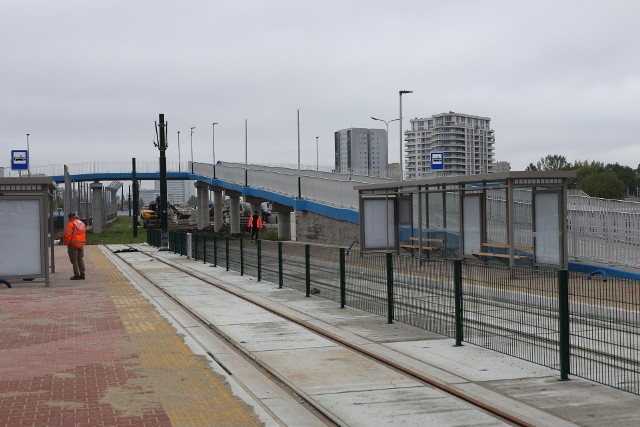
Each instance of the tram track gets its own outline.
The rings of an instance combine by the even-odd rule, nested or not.
[[[462,391],[454,386],[436,378],[427,375],[411,367],[393,360],[386,356],[335,334],[321,327],[299,319],[283,311],[248,296],[244,293],[221,285],[205,275],[159,256],[152,251],[138,251],[146,256],[162,263],[189,276],[193,277],[271,313],[292,323],[302,327],[341,346],[377,362],[421,383],[434,387],[479,409],[509,424],[525,426],[534,424],[508,411]],[[224,333],[170,293],[165,290],[142,272],[135,270],[140,274],[152,285],[160,291],[232,347],[236,353],[249,360],[277,382],[282,387],[306,405],[315,416],[324,423],[328,425],[345,425],[337,418],[278,373],[274,371]],[[210,353],[210,357],[225,370],[228,369]],[[112,251],[122,261],[135,269],[125,258]]]

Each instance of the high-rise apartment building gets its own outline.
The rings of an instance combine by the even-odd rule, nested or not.
[[[494,165],[494,131],[490,127],[490,118],[450,112],[434,115],[429,118],[417,118],[410,120],[411,129],[405,132],[405,172],[407,179],[427,178],[437,176],[473,175],[492,172]],[[444,153],[444,170],[431,170],[431,152]]]
[[[351,173],[372,176],[386,176],[387,172],[388,152],[388,141],[386,129],[349,128],[341,130],[335,132],[335,168],[338,173]]]

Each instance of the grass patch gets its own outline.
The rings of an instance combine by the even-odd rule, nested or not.
[[[99,234],[95,234],[91,232],[87,233],[86,238],[86,243],[91,245],[100,244],[122,244],[143,243],[147,241],[147,230],[142,227],[143,226],[138,227],[137,237],[133,238],[133,233],[132,218],[127,216],[122,217],[118,217],[112,222],[103,228],[103,232]]]

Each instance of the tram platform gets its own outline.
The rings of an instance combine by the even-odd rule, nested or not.
[[[0,289],[0,426],[169,426],[262,425],[253,409],[232,393],[226,381],[212,371],[207,360],[191,351],[179,334],[132,285],[104,255],[99,246],[87,246],[85,252],[86,280],[68,280],[73,275],[65,247],[55,247],[56,272],[50,275],[50,286],[28,282],[14,283],[11,289]]]
[[[16,283],[12,289],[0,289],[0,426],[105,426],[136,425],[140,426],[305,425],[294,413],[287,422],[275,422],[267,409],[251,400],[262,392],[244,390],[223,377],[220,366],[189,341],[189,322],[173,320],[157,302],[165,298],[161,292],[144,292],[143,279],[119,264],[101,246],[86,247],[87,280],[70,281],[71,269],[64,246],[55,248],[57,272],[50,275],[50,287],[28,282]],[[387,324],[384,318],[350,308],[341,309],[333,302],[277,286],[168,252],[157,252],[172,263],[287,314],[394,361],[489,404],[496,405],[532,425],[549,426],[637,425],[640,421],[640,397],[579,378],[559,382],[559,372],[469,344],[455,348],[453,340],[401,323]],[[296,342],[272,322],[267,328],[253,312],[232,307],[215,292],[198,292],[189,285],[192,279],[130,254],[137,271],[163,277],[169,291],[186,303],[192,300],[201,314],[208,317],[257,358],[293,370],[294,365],[304,367],[305,378],[298,378],[326,400],[328,406],[346,406],[351,418],[343,418],[346,425],[426,425],[423,419],[390,413],[391,402],[382,393],[377,401],[363,399],[368,372],[333,372],[316,358],[322,350],[317,344]],[[335,384],[358,384],[355,391],[321,389],[314,380],[336,374]],[[483,418],[469,414],[469,418],[445,418],[439,425],[494,425]],[[274,413],[282,409],[282,399],[271,399]],[[139,250],[155,250],[141,244]]]

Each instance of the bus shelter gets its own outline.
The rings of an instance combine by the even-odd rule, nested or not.
[[[510,172],[404,181],[359,186],[353,187],[359,192],[360,242],[362,251],[380,251],[409,252],[425,258],[437,257],[452,258],[472,258],[484,261],[499,261],[509,265],[523,264],[567,268],[568,263],[567,244],[567,183],[576,176],[575,171],[546,171],[542,172]]]
[[[26,280],[43,279],[46,287],[49,283],[49,268],[53,273],[55,269],[54,254],[54,232],[53,199],[55,192],[55,185],[50,177],[32,177],[0,178],[0,235],[2,239],[0,246],[0,278],[7,284],[15,280]]]

